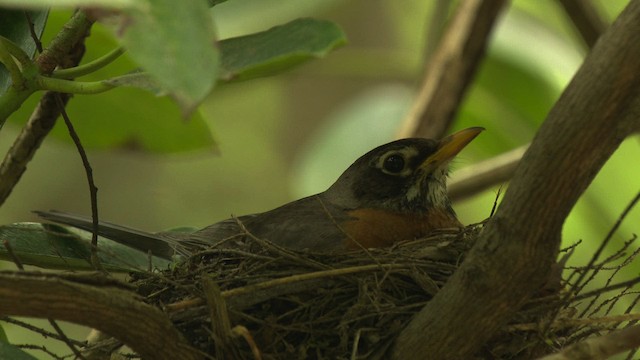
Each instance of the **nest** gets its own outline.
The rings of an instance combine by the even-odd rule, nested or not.
[[[481,231],[483,225],[473,225],[461,230],[443,231],[424,239],[399,244],[392,248],[361,251],[337,255],[293,252],[249,235],[240,246],[232,248],[217,248],[201,252],[170,270],[154,274],[136,274],[132,282],[147,301],[165,310],[179,330],[199,349],[218,358],[231,359],[293,359],[370,359],[383,358],[396,337],[412,318],[438,291],[455,271]],[[484,359],[508,359],[529,358],[554,351],[575,328],[564,326],[555,331],[539,326],[541,319],[562,316],[568,307],[561,300],[559,271],[557,283],[548,289],[542,289],[486,347],[477,357]]]

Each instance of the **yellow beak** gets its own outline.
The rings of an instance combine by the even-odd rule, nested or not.
[[[426,158],[420,167],[428,171],[431,171],[445,164],[455,157],[458,153],[478,135],[485,129],[481,127],[472,127],[457,132],[444,138],[439,142],[438,147],[435,153]]]

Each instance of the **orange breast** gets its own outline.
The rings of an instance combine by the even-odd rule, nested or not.
[[[346,247],[350,249],[370,248],[390,246],[396,242],[404,240],[410,240],[424,236],[436,229],[462,227],[462,225],[453,214],[444,210],[433,210],[426,214],[416,215],[393,213],[371,208],[351,211],[348,213],[352,219],[343,224],[343,229],[348,235]],[[361,246],[353,242],[358,242]]]

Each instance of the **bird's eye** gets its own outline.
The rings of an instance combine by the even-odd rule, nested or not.
[[[404,169],[405,165],[405,161],[403,156],[398,154],[394,154],[389,156],[384,160],[383,165],[383,169],[388,172],[395,174],[400,172]]]

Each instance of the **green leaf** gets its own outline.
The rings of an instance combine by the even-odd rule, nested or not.
[[[123,44],[127,47],[132,58],[161,85],[163,89],[177,102],[181,109],[184,117],[188,117],[212,90],[218,76],[218,50],[214,45],[216,40],[211,16],[205,0],[148,0],[148,6],[126,9],[124,14],[119,15],[116,22],[113,18],[105,19],[107,24],[112,26],[115,34],[120,37]]]
[[[24,360],[38,360],[35,357],[27,353],[21,349],[13,345],[4,342],[0,342],[0,359]]]
[[[0,226],[0,241],[8,241],[11,246],[13,253],[22,263],[50,269],[81,270],[92,270],[90,260],[91,250],[91,233],[80,230],[56,225],[35,223],[17,223],[9,225]],[[104,268],[110,271],[144,271],[148,268],[149,258],[147,254],[133,249],[104,238],[99,238],[98,249],[98,255]],[[170,262],[160,258],[152,257],[153,267],[162,268],[168,266]],[[0,247],[0,259],[13,262],[13,258],[4,247]]]
[[[35,34],[39,37],[42,35],[48,15],[48,10],[28,11],[0,9],[0,35],[10,40],[24,50],[28,55],[32,56],[36,50],[36,46],[31,34],[27,20],[26,14],[28,13],[34,25]],[[5,93],[11,82],[9,74],[4,66],[0,66],[0,95]]]
[[[169,153],[216,150],[216,146],[211,130],[201,114],[197,112],[187,121],[181,121],[179,109],[171,99],[166,97],[159,98],[146,91],[122,87],[97,95],[77,96],[68,103],[67,110],[86,149],[112,149],[117,148],[142,152]],[[87,51],[84,62],[88,62],[102,56],[117,46],[109,30],[97,23],[92,29],[92,34],[87,40]],[[126,53],[107,67],[83,77],[85,81],[100,81],[106,78],[112,78],[130,71],[137,66]],[[28,119],[38,100],[37,96],[32,96],[8,120],[9,124],[22,124]],[[69,13],[52,12],[48,21],[48,29],[45,33],[45,44],[68,19]],[[71,143],[67,129],[60,121],[49,134],[58,140]]]
[[[329,21],[306,18],[302,18],[262,32],[235,38],[227,39],[220,42],[221,58],[221,71],[220,78],[227,81],[238,80],[245,80],[274,74],[298,65],[311,59],[322,57],[335,48],[346,43],[346,38],[344,33],[336,24]]]

